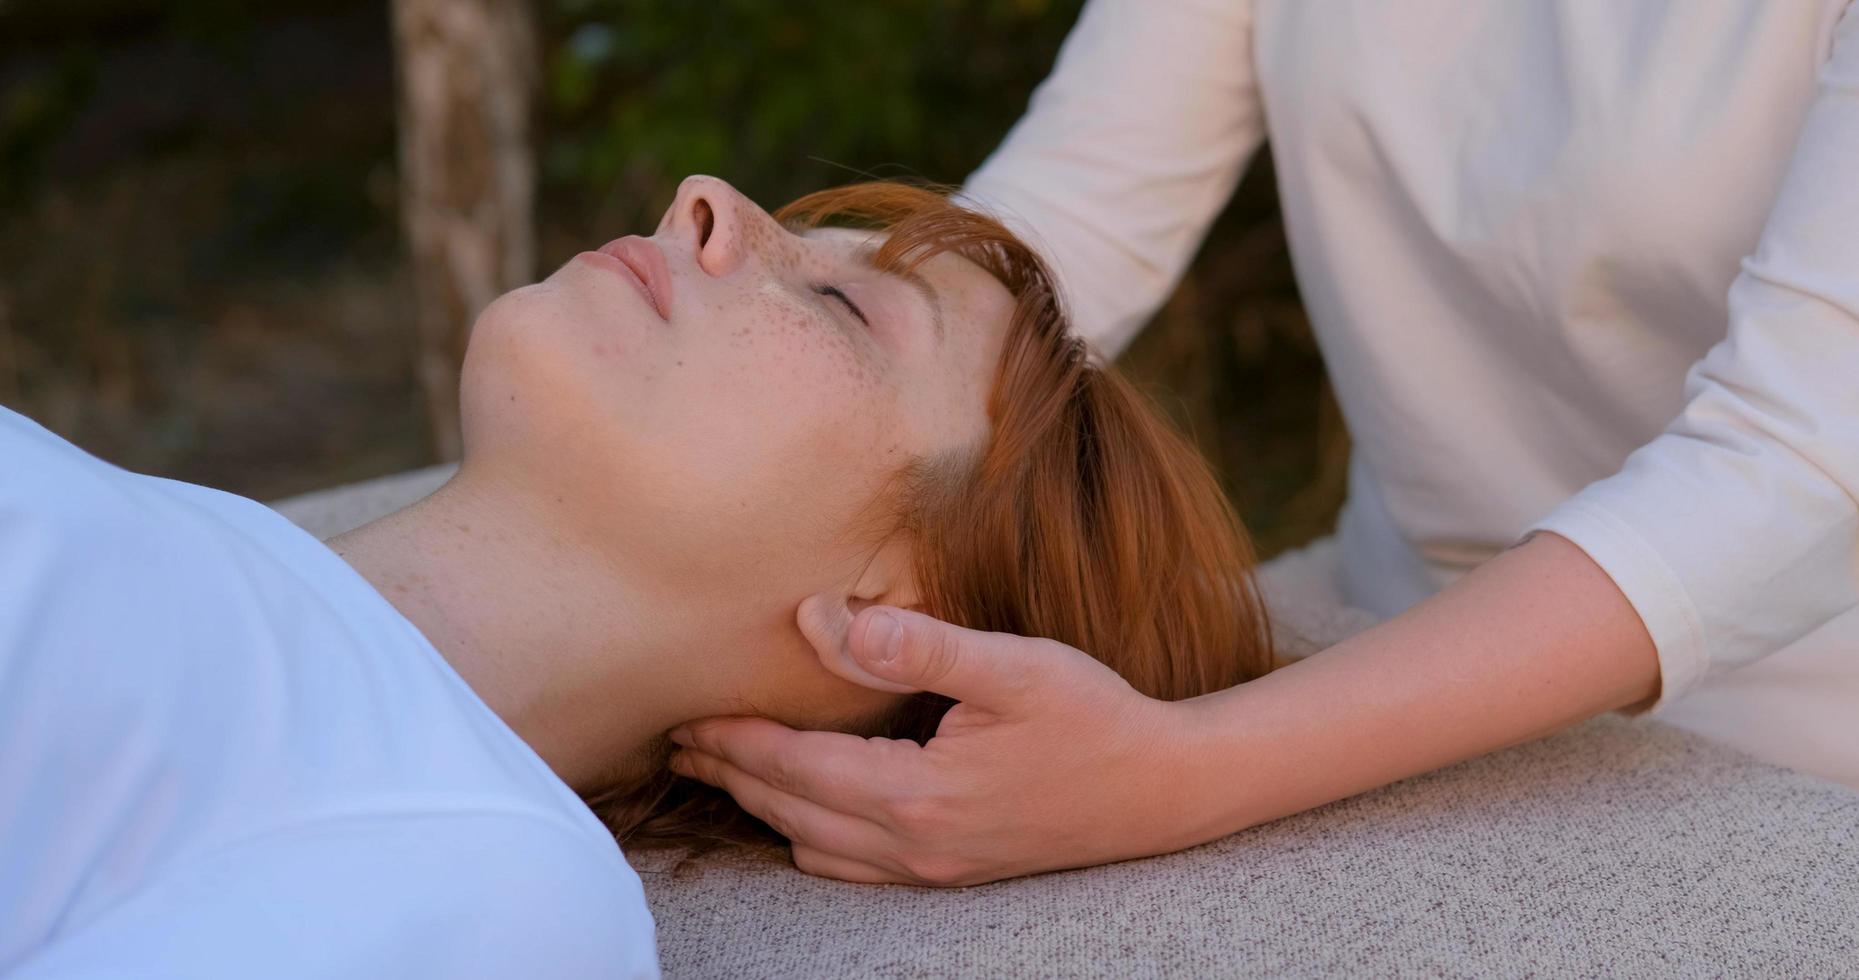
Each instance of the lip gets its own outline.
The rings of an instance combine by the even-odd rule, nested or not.
[[[662,251],[651,241],[639,236],[626,236],[603,245],[596,251],[580,253],[578,257],[622,275],[637,289],[662,319],[668,322],[672,298],[672,282],[667,262]]]

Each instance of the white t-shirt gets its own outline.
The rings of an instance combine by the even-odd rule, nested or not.
[[[1687,0],[1683,2],[1520,2],[1516,0],[1091,0],[1026,115],[964,190],[1028,234],[1054,264],[1079,331],[1111,354],[1122,348],[1167,295],[1261,141],[1270,136],[1288,238],[1309,314],[1355,445],[1337,538],[1343,597],[1387,616],[1412,606],[1538,526],[1568,536],[1610,574],[1645,621],[1657,646],[1664,684],[1656,712],[1823,626],[1818,674],[1840,685],[1795,685],[1803,726],[1778,740],[1843,755],[1845,771],[1859,775],[1859,298],[1859,7],[1848,0]]]
[[[81,977],[656,977],[653,925],[638,881],[610,835],[571,790],[475,694],[409,621],[331,550],[260,503],[200,486],[130,473],[92,457],[18,414],[0,408],[0,973],[16,980]]]

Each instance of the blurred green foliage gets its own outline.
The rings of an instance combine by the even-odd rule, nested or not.
[[[22,79],[0,92],[0,207],[18,206],[35,178],[43,169],[44,155],[82,105],[88,101],[95,84],[95,53],[80,50],[67,52],[52,69]]]
[[[652,226],[680,178],[693,173],[720,175],[769,207],[814,189],[866,176],[914,176],[956,183],[999,141],[1050,64],[1081,3],[1076,0],[888,0],[882,2],[727,0],[672,4],[656,0],[553,0],[545,5],[545,143],[542,160],[547,199],[603,222],[624,227]]]

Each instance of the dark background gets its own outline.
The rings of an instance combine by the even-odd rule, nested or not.
[[[112,463],[266,499],[432,463],[412,367],[412,300],[398,213],[393,45],[384,1],[0,0],[0,400]],[[1075,0],[704,0],[537,0],[543,31],[538,277],[590,244],[653,226],[684,174],[715,173],[770,208],[806,191],[867,176],[913,176],[958,183],[1002,138],[1047,70],[1080,4]],[[1190,275],[1123,363],[1191,432],[1216,464],[1267,555],[1328,530],[1341,497],[1347,446],[1298,300],[1279,222],[1268,157],[1261,157],[1197,258]]]

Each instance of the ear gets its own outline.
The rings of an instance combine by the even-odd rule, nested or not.
[[[883,544],[861,572],[848,599],[849,610],[855,615],[868,605],[885,605],[915,610],[920,606],[920,595],[914,572],[913,552],[905,536],[897,535]]]

